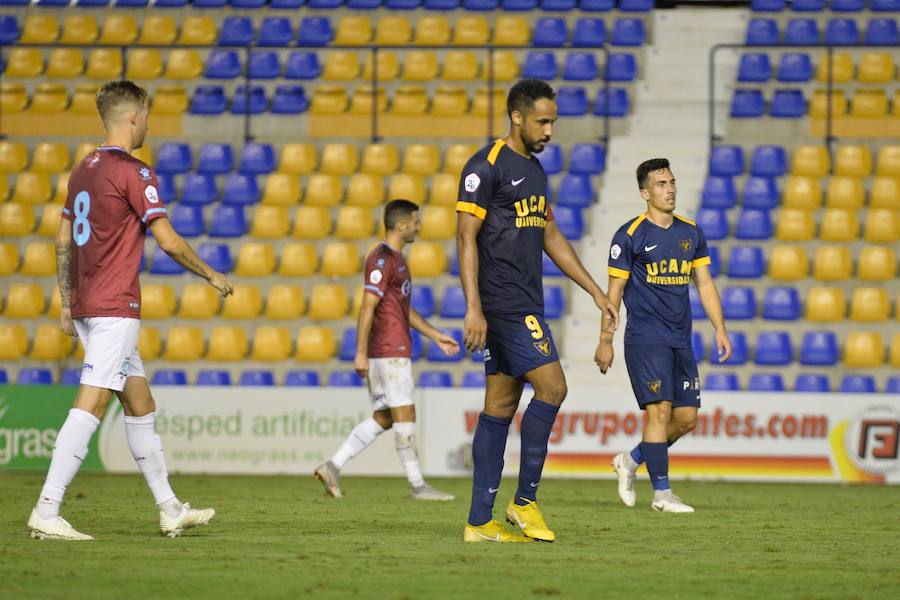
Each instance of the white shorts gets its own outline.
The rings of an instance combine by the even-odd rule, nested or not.
[[[410,358],[369,358],[368,381],[370,396],[375,411],[380,411],[398,407],[411,405],[415,402],[413,397],[414,385]]]
[[[84,349],[84,360],[79,383],[116,391],[122,391],[127,377],[146,377],[142,361],[137,350],[137,344],[140,327],[140,319],[121,317],[88,317],[74,320],[75,327]]]

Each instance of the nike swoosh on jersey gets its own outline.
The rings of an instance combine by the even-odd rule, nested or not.
[[[658,245],[659,244],[655,244],[651,246],[646,246],[644,247],[644,251],[647,252],[651,251],[657,247]]]
[[[516,180],[517,179],[513,179],[511,182],[511,183],[513,186],[517,186],[525,180],[525,176],[521,178]]]

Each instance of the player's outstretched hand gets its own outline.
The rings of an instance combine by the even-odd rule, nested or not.
[[[612,366],[614,358],[614,351],[611,341],[601,340],[598,344],[595,354],[595,363],[599,368],[602,374],[606,374],[609,368]]]
[[[460,348],[458,342],[453,337],[442,332],[441,332],[433,339],[446,356],[452,356],[458,353]]]
[[[718,358],[718,363],[723,363],[728,360],[732,353],[732,347],[726,331],[717,331],[715,335]]]
[[[595,304],[609,319],[606,331],[609,333],[613,333],[617,330],[619,321],[618,308],[604,295],[595,296]]]
[[[463,341],[468,352],[472,352],[483,349],[486,343],[487,323],[483,313],[469,310],[465,313],[464,324]]]
[[[61,310],[60,323],[60,327],[64,334],[70,337],[78,337],[71,314],[70,309],[66,308]]]
[[[369,364],[368,361],[367,353],[358,351],[355,356],[354,363],[354,367],[358,375],[363,378],[367,377]]]
[[[222,273],[215,272],[208,280],[209,284],[218,290],[221,296],[225,297],[233,293],[233,286],[225,277]]]

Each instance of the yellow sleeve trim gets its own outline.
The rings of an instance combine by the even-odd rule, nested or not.
[[[706,266],[711,264],[711,256],[706,256],[704,257],[698,258],[692,261],[692,267]]]
[[[672,215],[678,219],[692,226],[696,226],[696,222],[676,214]]]
[[[500,152],[502,148],[505,144],[502,139],[495,140],[495,142],[487,157],[487,160],[490,165],[494,165]]]
[[[470,202],[458,201],[456,204],[456,211],[459,212],[469,213],[483,220],[486,218],[487,210],[474,203]]]
[[[628,236],[632,236],[634,232],[641,223],[647,218],[647,214],[645,213],[635,219],[628,228],[626,232]]]
[[[616,268],[609,266],[608,269],[608,274],[615,277],[624,279],[628,279],[630,276],[630,272],[626,270]]]

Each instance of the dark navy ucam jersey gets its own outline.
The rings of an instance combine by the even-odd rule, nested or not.
[[[462,172],[456,211],[473,214],[484,221],[477,237],[479,264],[478,282],[482,306],[484,313],[517,315],[543,314],[542,260],[545,226],[554,218],[546,198],[547,178],[537,157],[526,158],[508,147],[503,140],[497,140],[481,149],[469,159]]]
[[[666,229],[653,224],[645,213],[622,226],[613,237],[607,271],[612,276],[627,279],[624,294],[624,302],[627,309],[625,344],[663,344],[675,348],[690,347],[692,318],[689,297],[692,268],[699,266],[710,265],[711,261],[706,241],[701,229],[692,221],[676,215],[671,226]]]

